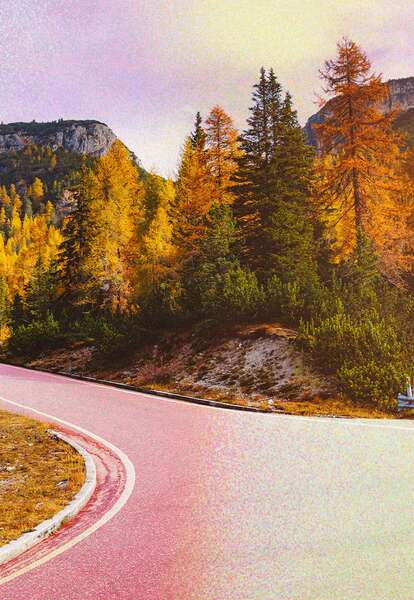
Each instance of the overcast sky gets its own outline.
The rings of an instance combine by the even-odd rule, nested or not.
[[[238,127],[243,127],[250,101],[251,87],[256,80],[260,66],[273,67],[283,86],[292,92],[302,124],[315,109],[315,94],[321,91],[317,72],[324,60],[334,56],[336,40],[345,35],[360,43],[370,57],[377,72],[382,72],[385,78],[414,75],[414,7],[410,1],[370,0],[101,0],[0,0],[0,121],[18,121],[91,118],[106,122],[137,155],[147,169],[154,168],[166,175],[174,174],[183,139],[191,129],[195,112],[199,110],[205,115],[216,102],[232,115]]]

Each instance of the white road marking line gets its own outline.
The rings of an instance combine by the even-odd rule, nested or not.
[[[125,453],[116,446],[99,436],[81,427],[47,413],[0,396],[0,400],[4,402],[33,412],[49,420],[62,424],[87,436],[110,449],[115,454],[116,454],[124,466],[126,474],[126,483],[121,495],[115,504],[98,521],[74,538],[70,540],[41,558],[7,576],[0,579],[0,585],[8,582],[19,576],[24,574],[56,557],[77,544],[89,536],[105,524],[121,510],[129,498],[133,490],[135,483],[135,469],[132,463]]]

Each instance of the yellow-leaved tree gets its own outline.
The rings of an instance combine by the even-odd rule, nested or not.
[[[85,270],[91,275],[85,285],[88,289],[88,294],[99,307],[115,312],[124,312],[129,309],[136,283],[137,262],[139,255],[138,226],[143,217],[144,188],[139,178],[137,169],[133,162],[129,150],[119,141],[115,141],[109,151],[97,161],[90,182],[90,210],[94,220],[89,253],[85,258]]]

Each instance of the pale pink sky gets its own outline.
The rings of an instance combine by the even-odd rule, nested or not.
[[[213,104],[219,103],[233,116],[238,126],[243,127],[249,104],[252,84],[256,81],[260,66],[273,66],[282,84],[292,92],[302,123],[314,110],[315,93],[320,91],[318,69],[324,60],[335,55],[335,42],[344,35],[353,38],[365,48],[377,69],[387,78],[414,75],[414,8],[410,1],[369,0],[173,0],[166,2],[154,0],[0,0],[0,119],[5,122],[16,121],[93,118],[106,122],[125,143],[139,156],[146,168],[156,168],[167,176],[175,171],[180,147],[193,122],[194,114],[198,109],[205,115]]]

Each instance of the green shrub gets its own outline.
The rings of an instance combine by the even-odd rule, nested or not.
[[[340,313],[323,320],[317,325],[311,322],[300,325],[299,340],[318,357],[321,362],[330,370],[336,370],[346,362],[353,364],[362,364],[371,358],[379,365],[391,364],[396,360],[401,361],[402,349],[393,323],[387,323],[375,312],[371,310],[371,314],[361,315],[358,320],[354,319],[348,314]]]
[[[369,402],[384,406],[391,406],[399,390],[408,369],[402,345],[397,334],[397,329],[393,321],[386,322],[375,310],[360,314],[357,319],[345,313],[338,313],[323,320],[316,324],[311,322],[301,324],[298,339],[299,343],[311,352],[324,369],[337,375],[342,389],[354,400]]]
[[[34,356],[41,352],[52,349],[58,346],[62,339],[59,324],[55,319],[52,314],[48,313],[43,321],[32,321],[31,323],[18,326],[12,333],[8,343],[9,350],[14,354],[24,356]]]
[[[290,323],[297,323],[304,312],[305,299],[298,283],[294,282],[283,283],[277,276],[274,276],[268,281],[266,289],[266,299],[267,303],[266,310],[272,316],[277,316]]]
[[[115,356],[124,353],[128,345],[128,340],[123,332],[120,332],[113,324],[101,319],[95,333],[96,345],[97,349],[102,356],[107,357]]]
[[[224,315],[238,319],[242,319],[255,316],[263,307],[265,299],[265,295],[262,288],[259,284],[255,274],[251,271],[243,268],[237,263],[233,263],[223,276],[223,280],[222,299]]]
[[[201,265],[192,275],[186,289],[186,307],[188,315],[192,317],[196,316],[204,320],[209,319],[218,323],[225,321],[236,322],[253,317],[263,309],[264,299],[264,292],[253,272],[240,266],[237,260],[222,258],[214,262],[207,262]]]
[[[131,318],[125,317],[111,320],[103,318],[96,321],[93,334],[98,352],[105,358],[114,358],[121,357],[135,348],[144,340],[148,337],[148,332],[141,327]]]
[[[395,409],[397,404],[396,395],[403,383],[405,374],[399,365],[393,364],[379,365],[372,360],[363,364],[353,366],[346,363],[342,365],[338,371],[338,378],[341,389],[344,392],[350,397],[360,401],[374,404],[381,408],[390,409]]]

